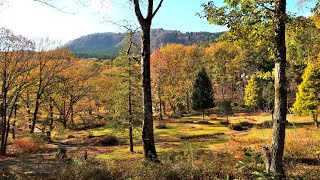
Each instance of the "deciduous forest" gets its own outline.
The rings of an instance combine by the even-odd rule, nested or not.
[[[320,179],[320,134],[318,118],[320,114],[320,4],[317,0],[310,16],[296,16],[287,9],[285,0],[224,0],[224,6],[218,6],[214,0],[200,5],[203,11],[195,15],[211,24],[229,27],[227,31],[221,32],[206,41],[205,33],[190,33],[184,36],[179,32],[164,38],[156,45],[151,32],[152,23],[166,0],[147,1],[131,0],[130,3],[139,26],[118,25],[126,31],[116,43],[109,41],[115,48],[107,54],[108,46],[102,52],[95,46],[89,47],[94,53],[86,56],[47,38],[35,40],[19,35],[6,27],[0,28],[0,81],[1,87],[0,124],[0,179]],[[61,11],[55,1],[33,1]],[[296,7],[304,7],[309,1],[300,0]],[[90,36],[90,43],[94,41],[96,36]],[[177,39],[175,44],[171,39]]]

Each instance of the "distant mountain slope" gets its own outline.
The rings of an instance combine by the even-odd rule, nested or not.
[[[66,44],[67,48],[71,51],[76,53],[78,56],[88,58],[86,57],[109,58],[113,58],[119,55],[119,50],[122,49],[123,45],[125,41],[125,33],[113,33],[110,32],[106,33],[97,33],[84,36],[71,41]],[[159,29],[152,29],[151,32],[151,49],[153,50],[158,48],[169,43],[179,43],[185,45],[190,45],[195,44],[199,45],[202,43],[212,42],[224,32],[213,33],[205,32],[199,32],[181,33],[180,31],[176,31]],[[139,42],[139,33],[136,34],[135,41]]]

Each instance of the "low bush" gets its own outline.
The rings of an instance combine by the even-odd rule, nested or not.
[[[265,121],[261,123],[256,125],[258,129],[259,128],[268,129],[272,128],[273,124],[273,122],[271,121]]]
[[[28,138],[17,138],[12,142],[13,147],[17,154],[32,154],[37,153],[42,151],[43,144],[35,141],[35,140]]]
[[[118,145],[119,143],[118,139],[115,136],[111,135],[103,135],[105,136],[92,137],[91,140],[91,144],[97,146],[111,146]]]
[[[244,127],[250,128],[254,125],[253,124],[247,121],[244,121],[240,122],[241,126]]]
[[[237,131],[241,131],[244,130],[243,126],[239,123],[232,123],[234,124],[229,124],[228,127],[229,129]]]
[[[212,123],[208,121],[202,120],[201,120],[196,123],[200,124],[204,124],[211,125]]]

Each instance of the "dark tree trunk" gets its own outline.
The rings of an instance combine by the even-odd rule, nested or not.
[[[273,133],[273,137],[271,153],[271,162],[270,171],[278,176],[279,179],[285,178],[282,162],[284,150],[285,138],[286,121],[287,107],[287,86],[285,70],[286,68],[286,51],[285,38],[286,4],[286,0],[275,0],[275,48],[275,57],[276,55],[275,64],[275,107],[274,112]]]
[[[142,28],[142,47],[143,51],[141,63],[142,67],[142,77],[143,91],[144,115],[142,131],[142,135],[144,154],[145,158],[153,160],[157,160],[157,155],[155,147],[154,139],[153,124],[152,101],[151,93],[151,89],[150,66],[150,35],[151,21],[147,23],[146,22]]]
[[[50,102],[49,107],[49,112],[50,110],[49,115],[50,124],[48,125],[50,125],[49,130],[47,134],[48,138],[51,143],[52,139],[51,141],[51,135],[53,128],[53,106]]]
[[[37,117],[37,115],[39,110],[40,102],[39,103],[40,99],[40,95],[38,94],[36,98],[35,107],[33,114],[32,122],[30,132],[30,134],[33,134],[34,133]]]
[[[5,155],[6,153],[6,140],[7,128],[8,124],[7,123],[7,103],[7,97],[6,80],[6,72],[5,67],[4,65],[2,76],[3,80],[2,81],[2,95],[1,112],[1,119],[2,123],[1,142],[0,151],[0,155]]]
[[[141,35],[142,44],[141,51],[142,52],[141,57],[142,80],[143,98],[143,112],[142,135],[142,141],[144,154],[145,158],[151,160],[155,162],[159,162],[156,151],[155,146],[154,140],[153,125],[152,100],[151,95],[151,89],[150,66],[150,31],[153,18],[158,11],[162,4],[163,0],[160,0],[159,4],[153,12],[153,6],[154,0],[148,0],[147,7],[147,15],[148,16],[144,17],[141,10],[139,0],[131,0],[134,6],[134,10],[137,18],[141,27],[142,32]]]
[[[203,108],[202,113],[202,119],[204,122],[204,112],[205,110]]]
[[[128,109],[129,119],[128,117],[129,125],[129,140],[130,152],[132,153],[134,152],[133,143],[133,124],[132,103],[132,89],[131,72],[131,67],[130,56],[128,59]]]
[[[15,128],[16,124],[17,112],[17,106],[19,105],[15,104],[14,109],[14,119],[12,125],[11,132],[12,130],[12,139],[15,139]]]
[[[133,129],[132,125],[130,125],[129,130],[129,140],[130,152],[133,153],[134,153],[133,137]]]
[[[314,125],[318,128],[319,128],[318,117],[318,115],[313,115],[313,117]]]

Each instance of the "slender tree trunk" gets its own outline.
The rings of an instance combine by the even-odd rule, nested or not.
[[[35,107],[33,114],[32,123],[31,125],[30,134],[33,134],[34,132],[37,118],[38,110],[39,112],[40,100],[40,95],[38,94],[36,98]]]
[[[204,122],[204,112],[205,110],[203,108],[202,113],[202,119]]]
[[[187,91],[186,94],[187,108],[187,113],[190,114],[190,102],[189,91]]]
[[[133,128],[131,124],[129,127],[129,140],[130,152],[133,153],[134,153],[133,137]]]
[[[153,125],[152,100],[151,95],[151,89],[150,66],[150,33],[152,21],[153,18],[158,11],[162,4],[163,0],[160,1],[154,12],[153,9],[154,0],[148,0],[147,7],[147,15],[148,16],[144,17],[141,10],[139,0],[132,0],[133,5],[135,13],[141,27],[142,32],[141,35],[142,44],[141,51],[142,52],[141,59],[142,78],[143,100],[143,112],[142,139],[143,149],[145,158],[151,160],[155,162],[159,162],[156,151],[155,146],[154,140]]]
[[[129,123],[129,140],[130,152],[132,153],[134,152],[133,143],[133,122],[132,117],[133,119],[132,108],[132,89],[131,72],[131,67],[130,56],[128,59],[128,109],[129,119],[128,117]]]
[[[159,115],[159,120],[162,121],[163,120],[163,116],[162,103],[161,89],[160,85],[161,87],[160,83],[158,87],[158,91],[159,105],[160,107],[158,108],[160,108],[159,112],[160,110]]]
[[[53,106],[50,102],[49,107],[49,112],[50,110],[49,114],[49,118],[50,122],[49,132],[47,133],[49,141],[51,142],[52,140],[51,141],[51,136],[53,128]]]
[[[275,108],[274,112],[273,133],[273,137],[271,153],[271,164],[270,168],[271,172],[277,175],[279,179],[285,178],[282,162],[284,150],[285,138],[286,120],[287,106],[287,86],[285,70],[286,68],[286,57],[285,34],[286,8],[286,0],[275,0],[275,43],[275,57],[276,55],[275,64]]]
[[[2,96],[1,111],[2,129],[1,139],[0,154],[1,155],[5,155],[6,153],[6,140],[7,128],[8,124],[7,123],[7,97],[6,80],[6,63],[5,63],[2,74]]]
[[[19,105],[15,104],[14,109],[14,119],[12,125],[11,132],[12,130],[12,139],[15,139],[15,131],[16,125],[17,111],[17,106]]]
[[[152,101],[151,93],[151,89],[150,66],[150,36],[151,20],[149,23],[145,23],[145,24],[142,28],[142,49],[143,51],[141,63],[142,67],[142,74],[143,94],[143,98],[144,106],[143,110],[144,112],[144,116],[142,128],[142,137],[144,154],[145,158],[150,159],[154,161],[158,161],[157,159],[157,155],[155,147],[154,139],[153,124]]]

